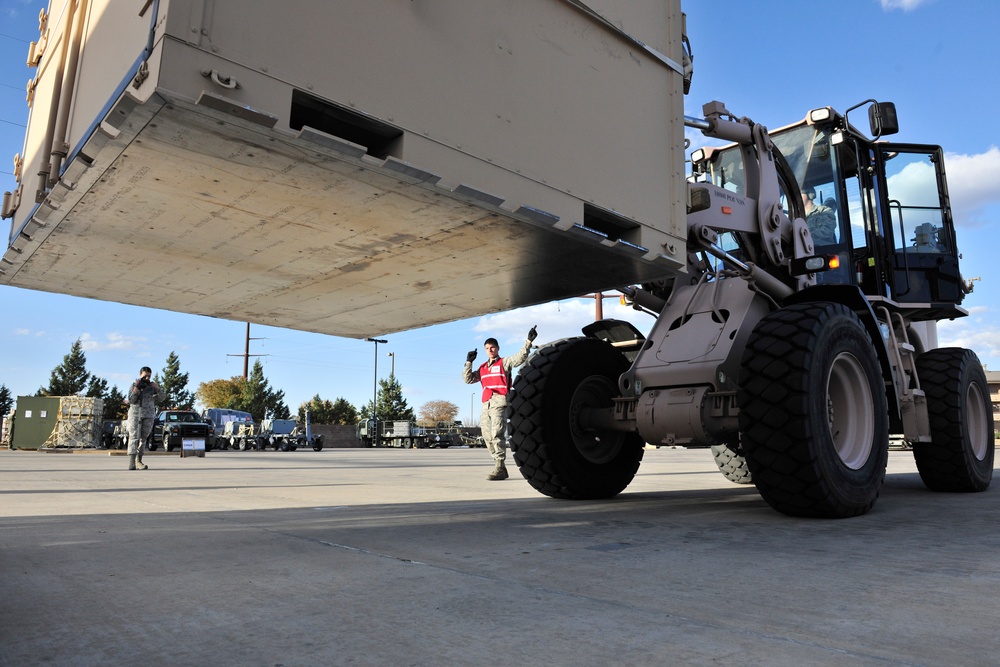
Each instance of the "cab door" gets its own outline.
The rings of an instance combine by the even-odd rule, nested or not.
[[[957,305],[963,300],[964,294],[944,166],[943,153],[940,147],[928,145],[878,143],[875,147],[879,184],[880,216],[883,221],[890,266],[889,284],[892,299],[900,303],[927,304],[933,309]]]

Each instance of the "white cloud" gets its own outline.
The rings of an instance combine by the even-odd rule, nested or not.
[[[945,161],[949,190],[957,226],[981,226],[989,220],[982,214],[985,207],[1000,204],[1000,148],[993,146],[983,153],[973,155],[946,153]]]
[[[19,328],[14,330],[14,335],[30,335],[31,331],[28,329],[23,328]]]
[[[923,5],[929,4],[934,0],[880,0],[883,11],[891,11],[899,9],[905,12],[909,12],[914,10]]]
[[[86,352],[123,351],[136,351],[144,349],[146,339],[142,337],[130,337],[117,332],[109,332],[103,341],[96,339],[89,333],[85,333],[80,336],[81,345],[82,349]]]
[[[988,322],[982,317],[971,316],[956,320],[938,322],[938,342],[941,347],[960,347],[973,350],[984,364],[991,369],[1000,369],[1000,327]]]
[[[502,350],[509,350],[522,344],[529,329],[537,325],[538,338],[535,343],[543,343],[564,338],[583,336],[581,328],[595,321],[596,306],[594,298],[578,298],[538,305],[481,317],[473,328],[484,337],[495,337],[500,342]],[[603,317],[629,321],[646,334],[655,320],[650,316],[619,304],[617,292],[606,292],[605,297],[615,297],[603,300]]]

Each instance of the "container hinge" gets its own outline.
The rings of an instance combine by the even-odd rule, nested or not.
[[[2,212],[0,210],[0,219],[7,219],[12,218],[19,206],[23,185],[19,185],[13,192],[8,191],[3,194]]]
[[[132,84],[133,88],[138,89],[149,76],[149,69],[147,61],[143,61],[140,66],[133,80]]]

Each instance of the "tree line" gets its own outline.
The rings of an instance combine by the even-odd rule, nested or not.
[[[178,355],[171,351],[162,370],[154,374],[153,379],[164,393],[163,408],[192,410],[196,401],[207,407],[226,408],[248,412],[258,421],[267,418],[288,419],[291,413],[285,401],[284,391],[272,388],[265,377],[262,363],[256,360],[247,378],[239,376],[200,383],[194,392],[188,390],[189,373],[182,373]],[[35,396],[82,396],[104,399],[104,420],[121,420],[127,417],[128,406],[125,393],[116,386],[110,386],[107,380],[89,372],[86,367],[86,357],[79,339],[72,344],[69,352],[51,372],[48,385],[38,389]],[[392,374],[389,378],[380,380],[374,407],[377,419],[384,421],[400,420],[415,421],[427,425],[452,422],[460,409],[448,401],[429,401],[420,407],[418,419],[402,394],[402,386]],[[359,410],[344,398],[326,401],[317,394],[297,408],[298,422],[304,423],[307,409],[311,424],[352,424],[372,416],[373,404],[371,400]],[[14,406],[14,398],[6,385],[0,384],[0,415],[7,415]]]

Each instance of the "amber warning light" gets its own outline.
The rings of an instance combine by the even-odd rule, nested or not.
[[[838,255],[816,255],[818,256],[805,257],[792,260],[790,270],[793,275],[801,275],[809,273],[817,273],[839,268],[841,264],[840,259]]]

